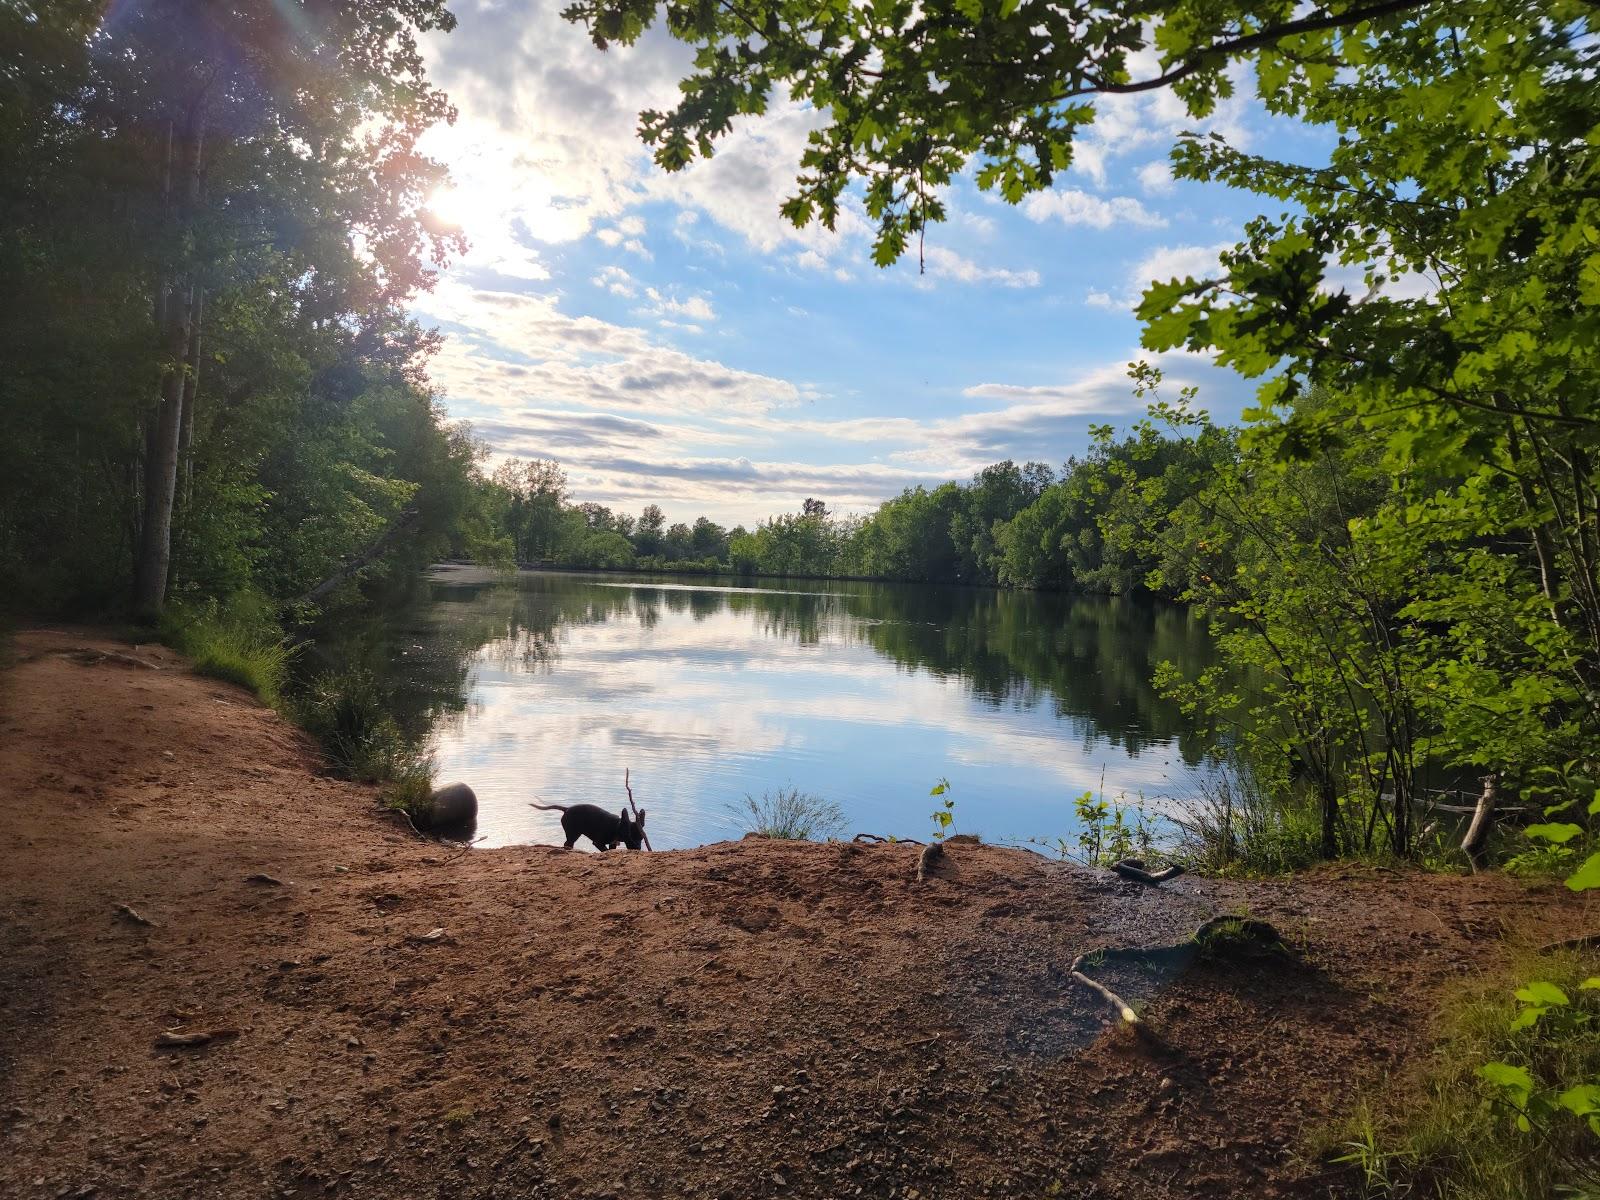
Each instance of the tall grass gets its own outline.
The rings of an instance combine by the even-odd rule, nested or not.
[[[197,605],[171,604],[163,615],[158,632],[162,641],[190,658],[197,672],[249,688],[264,704],[280,706],[293,650],[273,618],[269,603],[254,593],[243,592],[222,603],[211,601]]]
[[[1492,988],[1474,990],[1446,1006],[1442,1016],[1443,1038],[1421,1076],[1366,1100],[1343,1128],[1334,1132],[1331,1158],[1357,1171],[1359,1185],[1368,1197],[1467,1200],[1511,1200],[1600,1194],[1600,1139],[1580,1118],[1553,1102],[1562,1089],[1600,1077],[1600,993],[1580,986],[1600,968],[1594,953],[1543,955],[1519,964]],[[1513,997],[1514,981],[1545,980],[1563,989],[1571,1004],[1550,1011],[1532,1024],[1513,1030],[1513,1021],[1526,1006]],[[1518,1111],[1504,1093],[1478,1074],[1484,1063],[1505,1063],[1528,1070],[1536,1086],[1523,1114],[1529,1128],[1518,1128]]]
[[[845,822],[844,814],[837,803],[790,788],[762,794],[759,799],[747,794],[742,801],[726,805],[728,810],[747,832],[785,840],[824,840],[841,829]]]
[[[1276,787],[1263,782],[1260,776],[1238,761],[1225,761],[1214,774],[1194,777],[1190,794],[1174,797],[1170,819],[1177,832],[1176,853],[1194,868],[1209,873],[1275,874],[1304,869],[1320,860],[1320,816],[1313,800],[1285,785]]]

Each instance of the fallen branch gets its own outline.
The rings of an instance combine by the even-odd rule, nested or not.
[[[1246,918],[1216,916],[1205,921],[1186,940],[1166,946],[1096,949],[1077,956],[1068,969],[1068,978],[1095,993],[1116,1010],[1124,1024],[1138,1025],[1138,1015],[1125,1000],[1102,984],[1083,973],[1082,967],[1091,960],[1122,959],[1151,963],[1169,960],[1175,966],[1183,966],[1207,948],[1208,939],[1221,928],[1236,926],[1235,940],[1252,942],[1268,949],[1285,949],[1282,937],[1270,924]]]
[[[399,514],[395,519],[366,549],[347,560],[339,569],[300,597],[296,603],[302,605],[317,604],[341,583],[361,570],[382,554],[391,542],[417,522],[421,515],[418,509],[408,508]]]
[[[1150,885],[1158,885],[1185,873],[1183,865],[1173,864],[1159,871],[1148,871],[1142,859],[1125,859],[1111,865],[1109,869],[1122,878]]]
[[[920,846],[925,845],[921,841],[909,838],[892,838],[869,833],[859,833],[853,837],[852,842],[866,844],[895,844]]]
[[[648,834],[643,831],[641,814],[636,804],[631,790],[630,769],[625,768],[625,788],[629,804],[636,820],[640,822],[640,832],[644,846],[647,851],[652,849],[649,841]]]
[[[237,1028],[217,1028],[209,1030],[184,1033],[172,1030],[165,1031],[156,1037],[154,1044],[157,1049],[171,1049],[192,1048],[206,1045],[214,1041],[238,1037],[240,1032]]]
[[[1493,819],[1498,799],[1498,776],[1492,773],[1482,778],[1483,790],[1477,803],[1468,831],[1461,844],[1461,849],[1466,855],[1475,873],[1486,867],[1485,847],[1493,824]]]
[[[120,665],[158,671],[165,669],[160,665],[151,663],[121,652],[103,650],[90,647],[79,647],[71,650],[54,652],[85,666],[95,666],[105,662],[112,662]]]

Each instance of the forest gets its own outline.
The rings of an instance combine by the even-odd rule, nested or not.
[[[466,242],[423,203],[447,172],[417,142],[453,110],[427,74],[419,40],[455,24],[443,0],[306,4],[315,21],[285,21],[279,4],[54,0],[0,11],[0,415],[0,587],[7,616],[131,621],[189,647],[203,627],[279,648],[333,605],[355,603],[437,561],[851,577],[1161,596],[1210,617],[1229,673],[1157,666],[1155,687],[1203,728],[1222,730],[1276,804],[1262,819],[1273,837],[1298,836],[1304,856],[1439,865],[1440,830],[1423,822],[1425,769],[1447,769],[1538,818],[1475,857],[1580,891],[1600,887],[1600,47],[1589,0],[1353,0],[1317,6],[1270,0],[1055,4],[959,0],[935,12],[906,0],[840,6],[784,0],[658,8],[651,0],[577,0],[565,13],[603,50],[622,51],[656,23],[698,52],[674,107],[641,115],[640,135],[664,172],[709,156],[737,117],[759,121],[779,90],[821,112],[782,214],[796,226],[834,226],[847,203],[867,214],[879,266],[917,255],[947,217],[945,191],[961,177],[1015,205],[1064,176],[1099,95],[1166,89],[1197,119],[1239,90],[1329,136],[1328,162],[1308,165],[1196,135],[1172,148],[1176,178],[1249,193],[1262,209],[1210,275],[1150,281],[1137,307],[1148,353],[1200,352],[1259,385],[1240,428],[1215,425],[1192,388],[1171,394],[1155,366],[1131,363],[1129,386],[1150,408],[1133,427],[1094,426],[1090,451],[1063,464],[999,462],[963,482],[907,490],[868,515],[835,515],[824,496],[746,530],[575,501],[558,462],[491,459],[468,425],[451,420],[428,375],[442,335],[417,323],[409,307]],[[1508,1127],[1565,1148],[1600,1131],[1592,1016],[1531,982],[1522,1028],[1585,1039],[1587,1058],[1515,1048],[1482,1068]],[[1270,838],[1220,833],[1233,867]]]

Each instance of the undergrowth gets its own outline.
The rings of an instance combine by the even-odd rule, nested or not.
[[[824,840],[841,829],[846,821],[838,804],[791,787],[763,794],[759,799],[747,794],[742,801],[728,804],[727,809],[747,832],[784,840]]]
[[[203,603],[170,605],[163,615],[157,632],[162,641],[191,659],[197,673],[235,683],[252,691],[263,703],[276,707],[282,703],[283,691],[293,650],[273,618],[269,602],[254,593],[242,591],[224,602],[210,600]]]
[[[1600,1087],[1572,1083],[1600,1078],[1600,979],[1592,974],[1600,965],[1594,953],[1540,954],[1488,988],[1480,988],[1447,1005],[1442,1015],[1443,1038],[1420,1077],[1364,1101],[1344,1126],[1332,1132],[1320,1150],[1356,1172],[1367,1197],[1427,1200],[1523,1200],[1561,1196],[1600,1196],[1600,1138],[1595,1137]],[[1507,980],[1532,980],[1519,987]]]

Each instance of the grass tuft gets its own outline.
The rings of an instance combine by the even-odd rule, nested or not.
[[[264,703],[275,707],[280,706],[293,650],[274,621],[264,601],[250,593],[241,593],[224,603],[210,602],[198,606],[170,605],[162,618],[158,632],[162,641],[190,658],[197,673],[246,687]]]
[[[763,794],[759,799],[747,794],[742,802],[726,805],[729,812],[747,832],[785,840],[824,840],[844,826],[844,814],[836,803],[805,793],[792,787]]]
[[[1277,794],[1261,783],[1256,774],[1240,764],[1228,764],[1215,775],[1197,778],[1192,795],[1175,798],[1171,820],[1178,831],[1177,855],[1191,868],[1209,874],[1265,875],[1286,873],[1307,868],[1322,860],[1320,816],[1312,800],[1285,787]]]

